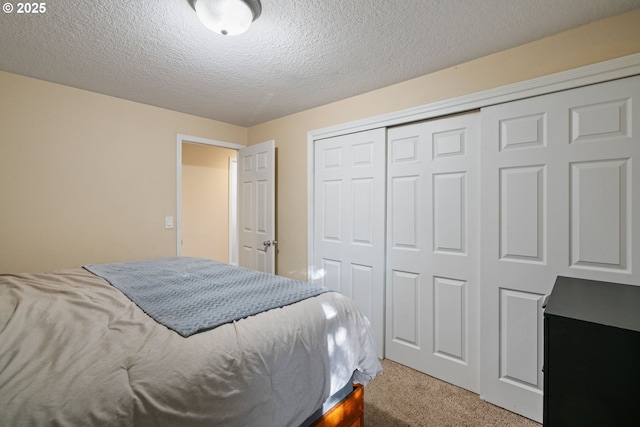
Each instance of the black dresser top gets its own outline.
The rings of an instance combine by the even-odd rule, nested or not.
[[[558,276],[548,301],[544,314],[546,316],[557,316],[616,327],[640,332],[640,286],[628,285]]]

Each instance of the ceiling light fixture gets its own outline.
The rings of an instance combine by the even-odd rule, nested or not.
[[[260,0],[188,0],[192,7],[196,12],[199,19],[206,27],[213,31],[223,35],[236,35],[245,32],[253,22],[260,16],[262,8]]]

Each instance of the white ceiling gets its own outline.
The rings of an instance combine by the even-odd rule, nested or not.
[[[7,71],[243,126],[253,125],[426,74],[588,23],[640,7],[640,0],[262,0],[262,15],[244,35],[225,37],[209,31],[199,21],[188,0],[52,0],[47,2],[45,14],[33,15],[0,13],[0,69]]]

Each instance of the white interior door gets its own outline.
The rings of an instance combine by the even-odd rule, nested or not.
[[[312,281],[340,292],[352,298],[371,322],[378,346],[378,356],[383,358],[384,300],[385,152],[385,129],[377,129],[369,131],[315,141],[314,149],[314,237]]]
[[[239,266],[275,274],[275,141],[268,141],[238,150],[238,164],[239,184],[238,188],[239,216]]]
[[[640,103],[640,76],[490,107],[482,110],[482,224],[481,361],[481,396],[490,402],[541,422],[543,407],[543,299],[550,292],[557,275],[639,285],[640,235],[633,221],[640,211],[640,176],[633,166],[640,158],[640,114],[636,106]]]
[[[388,132],[387,178],[388,198],[387,222],[386,337],[386,357],[390,359],[472,391],[478,392],[478,362],[479,226],[479,112],[391,128]]]

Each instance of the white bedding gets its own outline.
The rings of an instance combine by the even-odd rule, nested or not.
[[[355,372],[355,381],[365,384],[382,370],[376,357],[373,335],[368,321],[349,299],[337,293],[330,292],[184,338],[152,320],[124,295],[102,279],[82,269],[46,274],[0,275],[0,425],[77,425],[142,426],[146,425],[207,426],[297,426],[316,410],[328,396],[343,387]]]

